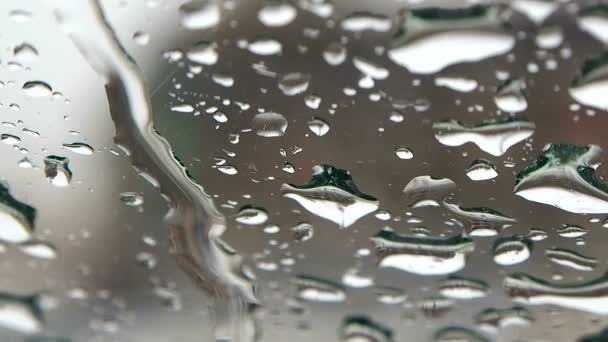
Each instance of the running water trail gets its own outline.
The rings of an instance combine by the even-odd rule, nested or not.
[[[47,0],[47,4],[53,9],[55,16],[63,31],[67,33],[85,59],[104,81],[112,119],[116,127],[115,143],[130,155],[133,166],[138,173],[160,190],[169,205],[169,210],[165,218],[169,228],[173,254],[182,268],[191,275],[198,285],[216,300],[215,311],[218,320],[214,338],[223,340],[250,341],[255,339],[256,331],[251,314],[258,304],[253,277],[242,265],[242,258],[219,238],[227,227],[225,217],[217,210],[211,198],[197,182],[190,177],[185,168],[174,154],[168,141],[156,132],[153,123],[153,114],[148,89],[139,69],[120,43],[105,17],[102,8],[96,0],[65,0],[57,1]]]

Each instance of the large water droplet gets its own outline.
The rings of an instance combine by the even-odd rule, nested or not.
[[[476,89],[478,85],[477,81],[472,79],[449,77],[437,77],[434,81],[435,85],[449,88],[456,91],[466,93],[470,92]]]
[[[376,253],[380,259],[379,267],[383,268],[392,267],[407,272],[423,275],[437,275],[448,274],[459,271],[465,266],[467,253],[468,254],[474,251],[474,242],[468,237],[461,235],[457,235],[445,238],[433,237],[407,236],[399,235],[392,231],[385,229],[374,236],[370,238],[375,246]]]
[[[216,44],[206,41],[200,41],[195,44],[187,50],[186,56],[190,61],[201,64],[208,65],[213,65],[218,61],[219,57],[216,48],[217,48]]]
[[[453,326],[449,327],[443,328],[434,334],[434,342],[490,342],[490,340],[476,332],[467,328]]]
[[[36,216],[36,210],[32,207],[16,199],[11,195],[7,186],[0,182],[0,220],[2,227],[0,231],[0,240],[13,243],[21,243],[29,240],[34,229],[34,223]]]
[[[495,119],[482,121],[473,126],[466,125],[459,121],[453,120],[441,122],[433,124],[433,128],[435,132],[435,138],[442,144],[448,146],[459,146],[471,142],[478,146],[480,149],[495,156],[500,156],[506,153],[509,148],[533,135],[536,125],[528,121],[516,119]]]
[[[265,223],[269,218],[268,214],[265,209],[249,206],[244,206],[239,212],[235,220],[239,223],[249,225],[259,225]]]
[[[439,293],[443,296],[448,298],[464,300],[480,298],[487,296],[489,292],[489,285],[479,280],[452,276],[439,282]]]
[[[27,96],[34,97],[44,97],[52,95],[52,89],[47,83],[40,81],[30,81],[23,84],[22,88]]]
[[[286,74],[280,77],[278,84],[279,89],[287,96],[293,96],[305,92],[308,88],[310,81],[310,75],[302,73],[295,72]]]
[[[323,56],[326,62],[331,65],[334,66],[338,65],[342,63],[346,60],[347,55],[347,51],[345,47],[339,43],[335,42],[328,45],[323,52]]]
[[[514,113],[524,111],[528,106],[524,91],[526,86],[524,79],[515,79],[513,80],[508,80],[499,86],[494,100],[498,108],[507,113]]]
[[[515,43],[514,37],[505,29],[503,7],[496,5],[475,5],[468,8],[423,8],[409,10],[404,16],[402,26],[393,38],[388,55],[390,59],[414,73],[431,74],[458,63],[479,61],[491,57],[503,54],[511,50]]]
[[[264,37],[260,37],[248,43],[248,50],[253,53],[258,55],[265,56],[280,54],[282,51],[282,44],[277,40],[272,38]]]
[[[341,25],[342,29],[349,31],[357,32],[366,31],[385,32],[390,30],[391,26],[391,20],[387,17],[383,15],[374,14],[365,12],[357,12],[348,16],[342,20]]]
[[[327,165],[313,167],[313,176],[309,183],[300,186],[288,184],[283,184],[281,188],[281,192],[285,197],[293,199],[310,212],[318,216],[329,220],[336,223],[343,228],[349,227],[360,218],[378,209],[379,204],[377,199],[358,190],[349,171],[340,169]]]
[[[447,178],[438,179],[427,175],[416,177],[409,181],[403,190],[404,195],[409,206],[413,207],[417,207],[426,205],[439,206],[438,202],[442,201],[446,195],[456,190],[457,186],[451,179]]]
[[[272,27],[278,27],[287,25],[291,23],[295,18],[297,14],[296,10],[289,2],[285,1],[268,1],[266,5],[260,9],[257,15],[260,22],[267,26]]]
[[[489,161],[481,159],[473,161],[466,171],[466,175],[473,181],[481,181],[493,179],[498,176],[497,170],[495,165]]]
[[[43,241],[35,240],[31,240],[24,242],[19,245],[20,250],[29,255],[37,258],[44,259],[55,259],[57,256],[57,251],[55,247],[51,243]]]
[[[598,4],[589,6],[585,6],[578,11],[578,24],[581,29],[582,30],[588,33],[598,40],[605,44],[608,44],[608,6],[600,3]]]
[[[279,137],[284,135],[287,129],[288,125],[287,119],[282,115],[277,113],[271,112],[264,113],[260,113],[255,115],[252,120],[252,127],[255,132],[258,136],[267,137]]]
[[[492,332],[497,332],[497,330],[511,326],[526,326],[531,324],[534,320],[532,313],[525,308],[517,306],[503,309],[491,308],[485,309],[475,316],[475,322],[481,329],[488,330]]]
[[[608,213],[608,186],[598,180],[595,176],[595,169],[598,165],[597,160],[602,149],[595,145],[581,146],[566,144],[551,144],[545,148],[541,155],[518,174],[516,179],[514,193],[528,200],[553,206],[574,213]]]

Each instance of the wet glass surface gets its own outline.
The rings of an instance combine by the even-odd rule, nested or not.
[[[605,179],[608,72],[608,3],[600,1],[381,1],[275,0],[171,1],[167,0],[1,1],[0,109],[1,187],[0,336],[6,341],[606,341],[608,286],[604,240],[608,239],[608,184]]]

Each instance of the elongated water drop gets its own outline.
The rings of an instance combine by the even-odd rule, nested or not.
[[[528,106],[526,97],[524,92],[526,85],[525,81],[522,79],[515,79],[506,81],[498,87],[494,100],[498,108],[507,113],[517,113],[525,110]]]
[[[532,162],[517,175],[514,190],[515,194],[528,200],[553,206],[572,213],[608,213],[608,186],[598,180],[595,176],[595,169],[598,165],[598,158],[601,152],[601,148],[595,145],[581,146],[566,144],[552,144],[547,146],[538,158]]]
[[[376,253],[380,259],[379,263],[379,267],[384,268],[388,267],[416,274],[425,275],[436,275],[449,274],[460,270],[465,266],[467,254],[473,252],[474,248],[474,242],[468,237],[461,235],[457,235],[445,238],[410,236],[399,235],[392,231],[385,229],[370,238],[375,246]]]
[[[569,90],[570,94],[574,99],[582,104],[598,108],[602,110],[608,110],[608,99],[605,95],[608,90],[608,52],[604,52],[599,55],[588,59],[582,65],[580,70],[574,79]]]
[[[52,95],[52,89],[47,83],[40,81],[30,81],[23,84],[22,88],[27,96],[34,97],[46,97]]]
[[[92,155],[94,151],[94,149],[89,145],[84,143],[80,143],[76,142],[78,143],[63,144],[63,147],[74,153],[82,155]]]
[[[287,1],[279,0],[281,1],[268,1],[259,11],[257,15],[260,22],[269,27],[277,27],[284,26],[289,24],[295,19],[297,14],[297,10]]]
[[[498,176],[497,169],[496,171],[496,166],[492,163],[486,160],[482,159],[478,159],[473,161],[466,171],[466,175],[473,181],[481,181],[493,179]]]
[[[181,5],[179,9],[181,17],[181,24],[186,28],[192,30],[202,30],[211,28],[219,24],[221,17],[219,4],[215,1],[209,0],[194,0],[182,5]]]
[[[452,276],[439,282],[439,293],[443,296],[449,298],[463,300],[481,298],[487,296],[489,292],[489,285],[482,281],[474,279]]]
[[[334,302],[341,302],[345,300],[346,294],[342,286],[336,283],[316,277],[304,275],[298,275],[292,279],[292,283],[297,287],[297,297],[302,300],[314,302],[325,302],[329,303]]]

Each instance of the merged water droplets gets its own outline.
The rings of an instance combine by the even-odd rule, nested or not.
[[[379,267],[384,268],[394,268],[403,271],[423,275],[438,275],[454,273],[465,267],[467,255],[474,251],[474,244],[473,240],[463,235],[458,235],[443,238],[437,237],[404,236],[397,234],[393,231],[385,229],[370,238],[374,244],[376,253],[379,258]]]
[[[514,145],[519,143],[533,135],[536,127],[534,123],[520,119],[508,119],[495,119],[482,121],[475,125],[471,126],[455,120],[440,122],[433,124],[433,129],[435,132],[435,138],[442,144],[448,146],[460,146],[465,144],[471,142],[478,146],[481,150],[495,156],[501,156],[506,153],[508,149]]]
[[[340,169],[328,165],[314,166],[311,181],[307,184],[299,186],[284,183],[281,187],[281,192],[285,197],[293,199],[310,212],[318,216],[329,220],[337,224],[343,228],[349,227],[360,218],[378,209],[379,204],[377,199],[359,191],[355,184],[349,171]]]
[[[608,213],[608,186],[600,182],[594,175],[598,157],[602,149],[595,145],[581,146],[566,144],[551,144],[546,147],[538,158],[532,162],[516,176],[514,193],[528,200],[553,206],[572,213]]]
[[[501,5],[474,5],[467,8],[446,8],[434,7],[414,9],[407,11],[403,18],[403,22],[391,42],[391,48],[388,53],[389,59],[415,73],[432,74],[456,63],[473,62],[503,54],[511,50],[515,44],[515,39],[507,27],[505,18],[507,13]],[[462,46],[469,47],[464,50]]]

